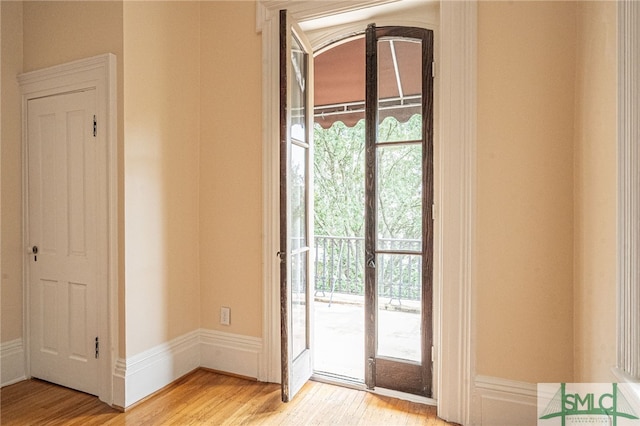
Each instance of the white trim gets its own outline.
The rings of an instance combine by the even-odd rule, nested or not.
[[[115,388],[113,405],[126,408],[159,390],[197,368],[202,367],[252,378],[256,378],[258,374],[259,359],[262,351],[262,339],[254,337],[203,329],[198,329],[125,359],[117,359],[113,374],[113,382],[117,384]]]
[[[471,397],[473,385],[475,350],[472,337],[474,333],[472,324],[474,316],[473,293],[475,215],[476,145],[477,5],[475,1],[441,2],[440,15],[440,106],[440,136],[442,140],[440,154],[440,197],[437,214],[440,236],[436,243],[436,248],[441,254],[440,277],[436,277],[438,285],[435,289],[439,294],[437,302],[440,306],[438,323],[440,330],[440,344],[436,349],[439,362],[438,405],[438,415],[447,420],[464,424],[469,424],[471,412]]]
[[[200,366],[202,367],[235,374],[251,378],[258,378],[259,372],[260,359],[263,347],[261,338],[239,335],[212,330],[201,330],[201,361]]]
[[[628,0],[618,1],[618,166],[618,244],[617,248],[618,258],[618,293],[617,310],[618,314],[617,329],[618,334],[617,355],[617,368],[636,380],[640,378],[640,267],[637,262],[640,252],[640,177],[640,150],[637,143],[640,138],[640,87],[638,83],[640,76],[640,42],[637,37],[640,24],[640,3]]]
[[[484,391],[498,392],[511,395],[517,395],[521,397],[533,398],[529,401],[536,405],[537,391],[537,385],[531,383],[481,375],[477,375],[475,379],[475,390]]]
[[[351,0],[348,2],[338,0],[319,2],[308,1],[276,0],[259,0],[256,13],[256,31],[259,33],[264,31],[264,23],[270,19],[273,12],[277,12],[281,9],[287,9],[295,20],[299,22],[303,21],[320,19],[330,17],[337,14],[354,12],[380,6],[398,4],[404,0]]]
[[[434,339],[437,355],[434,371],[435,381],[434,392],[439,402],[439,416],[451,421],[466,424],[470,417],[474,349],[472,343],[472,323],[473,243],[475,212],[476,65],[477,3],[473,1],[440,2],[440,23],[439,110],[440,140],[447,142],[441,143],[436,165],[436,203],[439,210],[435,246],[441,254],[439,261],[440,273],[434,277],[434,313],[440,313],[434,320]],[[278,33],[277,12],[280,7],[288,7],[297,19],[304,21],[350,11],[350,2],[302,2],[260,1],[257,6],[257,28],[262,30],[263,56],[263,257],[263,355],[261,359],[259,380],[280,382],[279,361],[280,336],[277,250],[279,234],[278,201],[278,102],[279,96],[278,77]],[[364,9],[364,2],[352,3],[354,11]],[[369,6],[390,3],[385,1],[369,2]],[[323,34],[323,41],[329,40],[333,35]]]
[[[113,395],[112,406],[117,407],[123,409],[126,407],[126,361],[121,358],[117,358],[114,366],[112,379],[113,385]]]
[[[279,210],[279,152],[277,142],[279,138],[279,81],[279,66],[278,62],[279,36],[277,15],[277,8],[267,9],[265,2],[258,2],[257,7],[260,17],[264,20],[260,26],[262,30],[262,53],[263,73],[262,110],[263,136],[262,176],[263,187],[262,191],[263,259],[263,347],[258,380],[276,383],[281,382],[280,363],[280,311],[279,282],[279,259],[276,254],[279,248],[279,216],[273,213]]]
[[[0,344],[0,388],[26,379],[24,359],[25,361],[23,342],[22,338],[18,338],[10,341],[4,342]]]
[[[162,363],[168,358],[175,358],[179,353],[191,351],[193,348],[198,349],[200,335],[199,330],[196,330],[176,338],[168,342],[165,342],[143,352],[126,359],[124,365],[127,378],[140,373],[157,364]],[[199,366],[199,362],[194,365],[194,368]],[[158,374],[157,370],[154,374]]]
[[[106,222],[108,230],[106,237],[106,252],[99,255],[106,260],[101,266],[106,282],[106,287],[98,299],[99,330],[104,349],[99,364],[99,399],[109,404],[113,404],[113,392],[112,371],[115,365],[118,337],[118,280],[117,173],[117,115],[116,56],[111,53],[97,56],[22,74],[18,78],[22,93],[23,135],[22,160],[23,164],[23,219],[22,223],[23,247],[28,247],[28,176],[26,143],[27,133],[26,128],[27,100],[91,88],[96,88],[98,116],[107,119],[97,134],[105,140],[107,164],[99,164],[98,176],[103,176],[106,190],[106,205],[99,206],[99,210],[104,216],[99,219]],[[29,378],[29,289],[28,262],[24,262],[23,271],[23,335],[25,339],[25,373]]]
[[[632,406],[636,407],[640,407],[640,379],[632,377],[624,371],[618,368],[613,368],[612,372],[621,386],[626,390],[625,395],[632,399]]]
[[[114,380],[123,380],[126,385],[123,399],[114,401],[114,405],[126,408],[166,386],[200,366],[200,331],[196,330],[179,337],[124,360],[119,359],[114,370]]]
[[[480,375],[475,377],[475,384],[473,416],[469,425],[489,425],[493,426],[504,425],[535,425],[537,412],[537,385],[530,383]]]

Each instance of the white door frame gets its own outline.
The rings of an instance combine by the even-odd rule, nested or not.
[[[97,220],[106,221],[108,229],[106,255],[102,268],[107,272],[105,289],[99,289],[97,301],[98,315],[98,327],[101,338],[101,348],[99,362],[99,399],[110,405],[113,405],[113,389],[112,374],[117,353],[118,331],[118,306],[117,279],[118,275],[117,202],[117,147],[116,82],[116,57],[112,53],[94,57],[22,74],[18,77],[22,94],[22,156],[23,178],[22,191],[23,203],[22,228],[24,253],[27,257],[27,248],[30,243],[28,224],[29,211],[28,200],[28,142],[27,122],[28,100],[88,89],[96,90],[96,111],[99,118],[98,127],[98,135],[105,138],[107,164],[99,164],[98,175],[99,186],[107,189],[106,205],[99,205],[100,216]],[[29,262],[25,260],[23,268],[23,334],[26,343],[25,354],[25,376],[30,377],[29,341],[30,337],[29,326],[30,317],[29,306],[30,291],[29,280]]]
[[[437,65],[436,81],[439,91],[439,139],[447,143],[435,143],[441,147],[435,158],[436,223],[434,249],[439,255],[434,282],[434,339],[435,351],[434,374],[434,396],[438,401],[438,416],[453,422],[468,424],[471,417],[471,400],[475,368],[473,289],[474,260],[476,147],[477,2],[471,1],[441,1],[440,6],[440,43],[438,47],[441,62]],[[278,192],[279,188],[278,126],[279,96],[278,76],[279,71],[278,10],[286,7],[301,22],[393,3],[402,0],[361,0],[350,2],[307,2],[279,0],[260,0],[257,5],[256,28],[262,32],[263,60],[263,275],[263,350],[260,360],[258,380],[279,382],[280,348],[279,323],[279,262],[277,257],[279,234]]]

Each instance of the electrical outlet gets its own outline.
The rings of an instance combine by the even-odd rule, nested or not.
[[[220,314],[220,324],[223,325],[230,325],[230,308],[228,307],[221,307]]]

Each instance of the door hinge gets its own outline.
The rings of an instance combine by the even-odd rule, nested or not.
[[[97,122],[96,115],[93,115],[93,137],[96,137],[97,135]]]
[[[435,347],[433,346],[431,346],[431,362],[433,363],[435,360]]]
[[[432,220],[435,221],[436,212],[436,208],[435,204],[432,204],[432,210],[431,208],[432,212],[431,210],[432,216]]]
[[[435,61],[433,62],[432,63],[432,78],[435,78],[436,74],[436,65]]]
[[[95,358],[98,359],[99,357],[99,337],[95,337]]]

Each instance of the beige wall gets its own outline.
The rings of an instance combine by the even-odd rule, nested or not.
[[[122,3],[117,1],[78,1],[25,1],[24,6],[24,70],[29,71],[109,52],[116,54],[120,63],[122,58]]]
[[[118,121],[120,156],[120,321],[121,327],[120,356],[132,355],[200,327],[261,337],[261,36],[255,32],[255,2],[145,3],[113,2],[26,2],[20,19],[20,3],[2,2],[2,342],[21,336],[20,259],[12,261],[11,247],[19,243],[20,212],[19,99],[11,74],[108,52],[118,55]],[[531,382],[606,379],[615,354],[614,286],[615,274],[615,11],[614,3],[534,2],[487,2],[479,2],[476,282],[476,369],[478,374]],[[219,306],[231,306],[231,327],[219,326]]]
[[[200,125],[200,4],[191,2],[124,2],[125,95],[124,101],[125,150],[124,155],[125,185],[125,227],[126,321],[127,357],[197,329],[200,325],[199,234],[198,206]]]
[[[21,131],[21,98],[17,77],[22,71],[23,54],[22,49],[22,40],[23,10],[22,3],[1,1],[0,5],[1,11],[1,73],[1,123],[0,127],[1,151],[1,213],[1,264],[2,278],[0,290],[1,305],[0,332],[0,342],[6,342],[22,337],[22,266],[23,256],[21,230],[22,204]]]
[[[27,71],[107,52],[116,53],[118,60],[118,102],[120,214],[120,356],[125,356],[125,340],[132,346],[126,349],[126,354],[134,354],[199,327],[217,328],[219,307],[223,305],[232,307],[232,325],[222,330],[254,336],[261,336],[261,100],[261,38],[255,31],[255,4],[251,2],[158,3],[154,2],[72,2],[26,2],[24,6],[24,59],[16,59]],[[19,228],[19,224],[3,220],[3,227]],[[200,127],[200,109],[205,119]],[[200,162],[205,169],[200,179]],[[200,35],[200,8],[203,27]],[[233,66],[220,68],[221,62]],[[201,56],[203,78],[200,82]],[[201,195],[205,201],[198,207]],[[13,304],[21,307],[21,299]],[[10,184],[21,185],[17,179]]]
[[[64,2],[46,1],[24,1],[24,71],[29,71],[106,53],[114,53],[117,59],[117,101],[119,170],[119,193],[122,198],[123,191],[122,157],[124,140],[123,131],[123,116],[124,82],[123,73],[123,2],[115,1]],[[119,344],[120,356],[124,355],[124,331],[122,327],[124,323],[124,289],[121,285],[119,289],[121,303],[119,307],[120,340]],[[124,241],[123,226],[123,201],[121,197],[119,209],[119,240]],[[119,249],[120,283],[124,282],[124,274],[123,243]]]
[[[576,29],[575,2],[478,2],[478,90],[476,284],[476,369],[478,374],[528,382],[545,382],[570,381],[573,377],[573,124]]]
[[[200,242],[202,297],[202,327],[257,337],[261,337],[261,270],[262,266],[261,245],[261,114],[261,37],[255,30],[255,2],[202,2],[202,39],[202,106],[200,204]],[[231,307],[231,326],[219,325],[219,306]]]
[[[616,23],[616,2],[581,2],[578,7],[577,21],[576,112],[574,165],[575,169],[575,207],[574,224],[575,268],[574,301],[575,323],[574,335],[575,349],[575,380],[581,382],[609,382],[614,380],[610,370],[616,363],[616,189],[617,182],[616,161],[616,92],[617,88]]]

